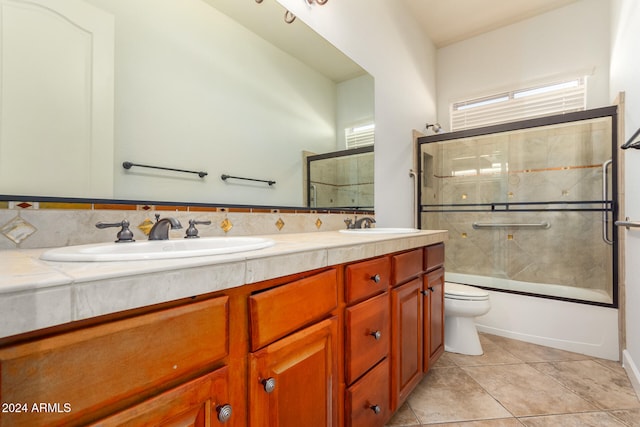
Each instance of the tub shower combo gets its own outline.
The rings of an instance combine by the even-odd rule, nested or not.
[[[417,139],[420,168],[418,175],[419,227],[425,229],[448,229],[449,233],[446,255],[446,281],[513,293],[606,307],[617,307],[617,229],[612,225],[617,215],[617,191],[616,132],[616,106],[481,128],[433,135]]]

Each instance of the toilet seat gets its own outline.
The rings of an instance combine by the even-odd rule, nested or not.
[[[445,282],[445,298],[460,300],[473,301],[483,301],[489,299],[489,293],[485,290],[466,285],[455,283],[449,282]]]

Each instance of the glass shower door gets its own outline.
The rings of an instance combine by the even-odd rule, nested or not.
[[[421,175],[420,206],[421,229],[449,229],[446,257],[447,281],[528,294],[606,305],[616,305],[615,265],[615,230],[612,226],[614,210],[615,178],[612,150],[615,144],[615,109],[601,109],[592,111],[501,126],[420,138]]]

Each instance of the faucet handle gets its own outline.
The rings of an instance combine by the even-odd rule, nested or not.
[[[200,221],[195,220],[191,219],[193,220],[189,220],[189,226],[186,232],[185,238],[198,238],[201,236],[198,236],[198,231],[195,225],[210,225],[212,221],[208,220]]]
[[[94,225],[98,228],[101,229],[113,227],[121,227],[121,230],[117,234],[117,240],[114,242],[119,243],[134,242],[133,233],[129,228],[130,224],[128,220],[124,219],[124,220],[118,223],[109,223],[99,222]]]

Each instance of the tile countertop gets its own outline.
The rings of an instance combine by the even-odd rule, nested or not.
[[[271,247],[253,251],[223,255],[148,261],[90,262],[55,262],[43,261],[38,258],[47,249],[13,250],[0,251],[0,338],[97,316],[249,284],[296,273],[429,245],[447,240],[447,232],[442,230],[423,230],[417,233],[356,235],[340,233],[336,231],[258,236],[273,239],[276,243]]]

